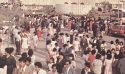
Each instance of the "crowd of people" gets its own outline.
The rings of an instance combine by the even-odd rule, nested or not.
[[[103,32],[105,32],[105,35],[110,34],[109,32],[112,26],[107,19],[105,20],[100,19],[100,18],[96,21],[93,19],[88,18],[87,16],[83,16],[80,18],[75,19],[74,17],[63,15],[54,16],[54,15],[50,16],[44,15],[25,15],[24,19],[27,20],[31,20],[27,22],[25,22],[23,26],[11,26],[9,30],[9,33],[11,38],[11,42],[16,45],[16,49],[15,51],[13,47],[8,47],[4,49],[1,49],[0,56],[1,56],[0,61],[0,74],[79,74],[75,72],[77,68],[76,65],[77,64],[75,58],[82,58],[81,66],[82,68],[81,74],[125,74],[125,69],[124,71],[125,66],[124,62],[125,58],[125,49],[124,42],[123,42],[119,39],[110,42],[110,45],[107,45],[107,44],[103,37]],[[37,51],[37,44],[40,42],[46,42],[45,48],[46,52],[45,58],[48,69],[49,70],[43,70],[42,67],[42,63],[36,61],[36,56],[33,51]],[[3,44],[4,36],[5,36],[2,30],[2,28],[0,32],[1,37],[0,42],[0,46],[4,45]],[[89,30],[94,32],[93,33],[93,37],[90,37],[88,33]],[[68,33],[64,33],[64,27],[65,27],[68,26]],[[21,56],[18,60],[15,55],[21,55]],[[32,34],[31,31],[32,28],[36,28]],[[18,65],[17,61],[16,61],[17,59],[19,63]],[[34,48],[31,47],[33,46]],[[13,52],[16,51],[15,53]]]

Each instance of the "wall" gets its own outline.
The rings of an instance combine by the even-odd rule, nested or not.
[[[56,4],[55,7],[56,12],[65,13],[67,14],[72,13],[78,15],[86,14],[90,11],[88,10],[91,10],[92,6],[90,5],[80,5],[66,4]]]
[[[8,0],[0,0],[0,3],[4,3],[8,2]]]

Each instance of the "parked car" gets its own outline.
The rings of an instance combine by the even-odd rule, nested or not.
[[[111,30],[111,34],[114,35],[114,34],[117,35],[125,36],[125,25],[118,25],[114,26]]]

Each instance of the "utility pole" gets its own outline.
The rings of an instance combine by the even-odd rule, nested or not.
[[[119,0],[118,1],[118,24],[119,22]]]

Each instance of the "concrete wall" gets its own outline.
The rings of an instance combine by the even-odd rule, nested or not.
[[[0,0],[0,3],[4,3],[8,2],[8,0]]]
[[[64,13],[68,14],[71,13],[79,15],[86,14],[90,11],[88,10],[91,10],[92,6],[90,5],[80,5],[66,4],[56,4],[55,7],[56,12]]]

